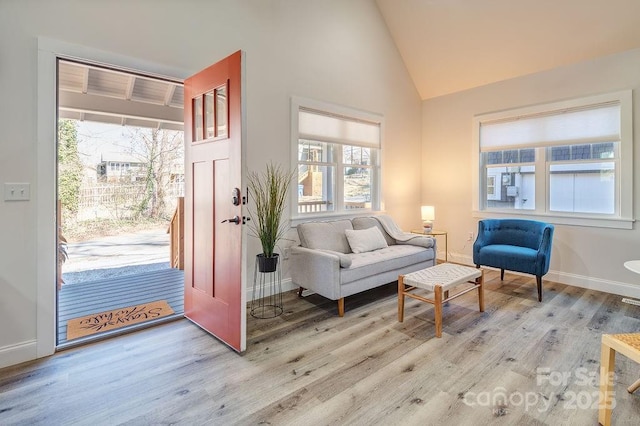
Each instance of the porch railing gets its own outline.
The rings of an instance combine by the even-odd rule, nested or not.
[[[170,267],[184,270],[184,197],[178,197],[176,209],[172,217],[168,231],[167,231],[170,235]]]

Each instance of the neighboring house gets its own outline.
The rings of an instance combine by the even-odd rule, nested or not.
[[[101,155],[101,159],[96,168],[96,174],[98,182],[117,182],[128,181],[133,182],[144,181],[146,172],[145,168],[146,164],[133,156],[125,154],[111,154],[107,157]]]

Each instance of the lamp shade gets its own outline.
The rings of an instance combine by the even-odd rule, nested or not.
[[[435,210],[434,206],[422,206],[421,209],[421,217],[423,221],[431,221],[435,220]]]

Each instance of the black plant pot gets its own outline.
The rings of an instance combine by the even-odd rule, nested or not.
[[[267,257],[262,253],[257,255],[258,268],[259,272],[267,273],[270,272],[275,272],[277,268],[278,261],[279,255],[278,253],[273,253],[272,257]]]

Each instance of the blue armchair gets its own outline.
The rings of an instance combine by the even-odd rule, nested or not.
[[[531,274],[536,276],[538,295],[538,300],[542,302],[542,276],[548,272],[549,267],[554,226],[550,224],[538,221],[517,219],[484,219],[479,222],[478,234],[473,246],[473,261],[476,267],[485,266],[500,268],[501,272],[501,280],[504,280],[504,269]]]

